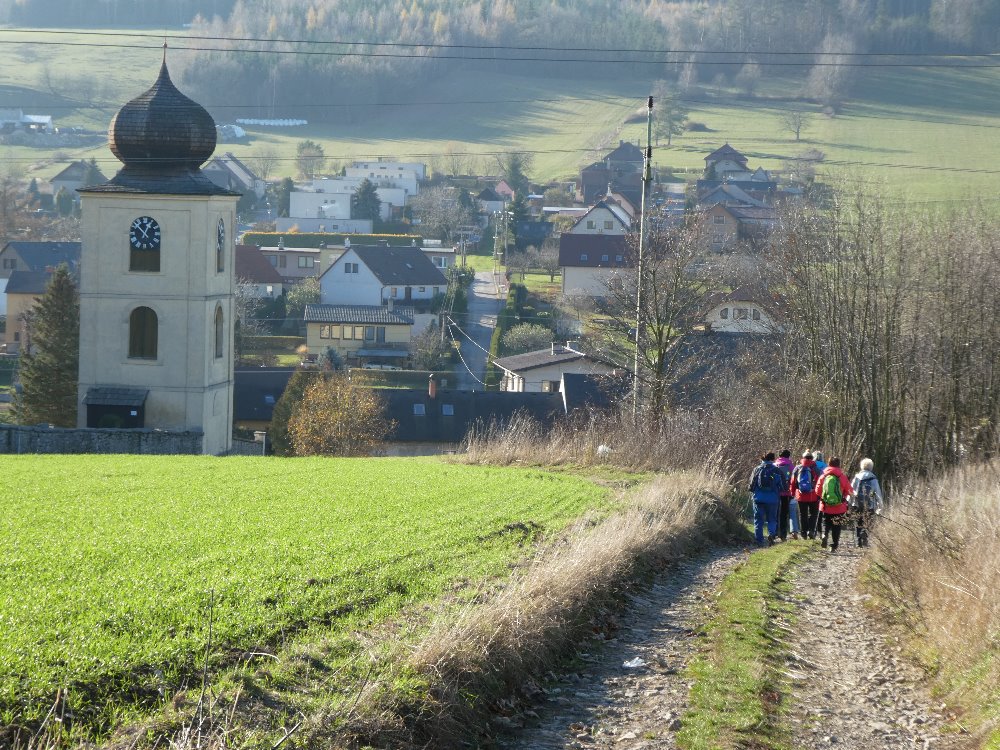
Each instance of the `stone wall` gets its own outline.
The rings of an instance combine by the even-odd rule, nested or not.
[[[43,426],[25,426],[0,424],[0,454],[36,453],[57,454],[140,454],[149,455],[202,454],[203,433],[194,431],[188,432],[175,432],[146,429],[55,428]]]

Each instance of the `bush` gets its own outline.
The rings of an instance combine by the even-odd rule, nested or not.
[[[291,353],[295,353],[298,348],[306,343],[305,337],[297,336],[249,336],[245,338],[245,347],[246,351],[256,353],[267,351],[274,351]]]
[[[553,331],[541,325],[530,323],[525,323],[514,326],[503,335],[501,343],[504,353],[510,355],[540,350],[548,347],[552,343]]]

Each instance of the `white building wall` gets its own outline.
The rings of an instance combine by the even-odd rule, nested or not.
[[[568,296],[580,296],[605,297],[608,293],[608,284],[613,275],[622,273],[619,269],[602,268],[562,267],[562,294]]]
[[[776,323],[758,303],[743,301],[731,301],[716,305],[708,314],[705,320],[711,327],[712,331],[728,333],[743,333],[766,334],[778,332],[782,329]]]
[[[505,375],[504,382],[506,386],[505,390],[520,392],[558,392],[561,379],[563,374],[606,374],[611,372],[611,368],[588,359],[580,359],[574,361],[554,364],[550,366],[537,367],[518,373],[512,377]]]
[[[349,167],[345,169],[345,178],[356,178],[360,180],[368,179],[378,187],[397,188],[404,190],[406,195],[411,196],[416,195],[418,191],[418,177],[412,170],[392,169],[382,164],[374,163],[367,167]]]
[[[298,232],[307,233],[318,232],[371,234],[373,230],[373,221],[365,219],[294,218],[289,217],[280,217],[275,220],[276,232]]]
[[[593,209],[579,219],[578,223],[569,230],[571,234],[585,234],[589,235],[596,234],[621,235],[627,234],[628,230],[622,223],[620,219],[607,208],[602,207]]]
[[[342,254],[320,278],[320,300],[321,304],[360,305],[380,305],[383,294],[382,284],[351,249]],[[359,273],[345,273],[346,263],[357,263]]]

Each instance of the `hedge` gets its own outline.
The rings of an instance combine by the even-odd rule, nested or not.
[[[247,336],[244,340],[244,346],[247,351],[255,352],[268,351],[280,351],[294,353],[298,348],[306,343],[305,338],[300,336]]]
[[[318,248],[321,242],[326,245],[342,245],[346,239],[354,244],[365,245],[376,245],[380,242],[386,242],[391,246],[410,246],[415,239],[418,247],[423,245],[423,237],[419,235],[381,234],[323,233],[290,232],[247,232],[242,237],[241,244],[263,247],[276,247],[280,243],[287,248]]]

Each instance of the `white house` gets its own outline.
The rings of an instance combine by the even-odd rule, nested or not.
[[[360,177],[314,179],[310,189],[291,191],[289,218],[309,218],[350,219],[351,198],[365,178]],[[394,209],[403,209],[408,194],[405,189],[386,186],[376,186],[381,203],[380,218],[387,220],[393,217]]]
[[[632,256],[628,250],[625,234],[572,234],[565,231],[560,237],[559,262],[562,274],[562,294],[569,296],[605,297],[614,278],[633,266]]]
[[[419,179],[416,172],[410,169],[404,169],[402,165],[393,166],[387,163],[371,163],[366,166],[354,166],[345,168],[344,177],[350,179],[367,179],[378,187],[403,189],[406,196],[417,195]]]
[[[571,234],[601,234],[624,235],[628,233],[631,225],[631,218],[621,206],[600,201],[578,218],[573,227],[567,231]]]
[[[361,246],[353,244],[339,257],[320,276],[321,300],[322,304],[347,305],[383,305],[392,300],[409,305],[422,300],[428,302],[437,294],[444,293],[447,288],[447,279],[419,247]]]
[[[707,328],[714,332],[748,334],[770,334],[782,332],[783,328],[776,318],[777,310],[775,303],[768,295],[754,293],[744,289],[739,289],[727,294],[721,295],[714,300],[704,319]]]
[[[550,348],[507,357],[496,360],[496,364],[502,371],[501,390],[512,392],[560,392],[562,378],[566,374],[600,375],[613,373],[613,368],[590,357],[567,342],[565,346],[553,343]]]
[[[284,285],[283,278],[277,269],[264,254],[261,248],[251,245],[235,245],[235,265],[234,272],[237,283],[248,286],[252,296],[262,299],[273,299],[279,297],[283,292]]]
[[[377,169],[383,169],[391,171],[413,172],[419,181],[426,179],[426,164],[415,162],[378,161],[356,161],[352,163],[352,168],[373,171]]]
[[[346,219],[278,217],[275,221],[275,231],[293,233],[297,232],[306,233],[344,233],[371,234],[373,230],[373,221],[369,219]]]

